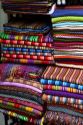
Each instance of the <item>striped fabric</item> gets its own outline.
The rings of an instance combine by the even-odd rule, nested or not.
[[[55,96],[49,95],[44,94],[42,97],[43,100],[47,100],[49,104],[67,104],[65,105],[69,104],[74,106],[74,104],[81,105],[83,108],[82,104],[83,106],[83,100],[80,99],[70,98],[64,96],[64,97]]]
[[[51,85],[44,85],[43,89],[44,87],[44,91],[45,90],[49,89],[47,90],[51,90],[55,91],[53,90],[58,91],[63,91],[73,93],[83,94],[83,90],[81,90],[73,88],[61,86],[57,86],[53,85],[55,86]]]
[[[65,9],[61,11],[59,8],[57,11],[61,12],[59,13],[52,18],[52,22],[53,32],[54,41],[57,41],[53,43],[54,51],[54,57],[55,61],[64,60],[74,61],[74,65],[76,61],[80,62],[83,58],[82,57],[83,53],[82,51],[83,31],[83,26],[82,19],[83,21],[82,15],[79,14],[83,14],[78,12],[81,10],[73,8],[75,9],[69,9],[67,10]],[[77,11],[77,13],[74,12]],[[82,13],[82,8],[81,11]],[[60,17],[59,15],[60,13]]]
[[[53,65],[54,63],[54,61],[42,60],[38,60],[34,59],[36,60],[30,59],[15,59],[2,57],[1,60],[2,62],[7,63],[13,63],[26,64],[45,64],[50,65],[48,64]]]
[[[52,45],[51,43],[41,43],[35,42],[23,41],[11,40],[1,40],[1,43],[8,44],[12,45],[10,44],[16,45],[20,45],[33,46],[37,46],[42,47],[40,46],[46,47],[50,47],[51,49]]]
[[[17,100],[16,98],[11,96],[12,97],[7,98],[7,95],[6,97],[2,95],[0,95],[0,101],[1,99],[0,103],[2,103],[2,101],[5,101],[10,102],[8,101],[12,102],[8,104],[12,105],[10,104],[14,103],[18,103],[24,105],[25,103],[25,106],[28,106],[36,109],[40,111],[44,111],[43,110],[42,106],[37,104],[34,102],[30,102],[30,100],[28,101],[29,100],[26,101],[19,98]]]
[[[24,110],[28,115],[28,112],[32,113],[33,111],[33,115],[34,113],[36,117],[42,114],[42,112],[37,110],[37,109],[27,106],[19,104],[15,102],[16,103],[12,102],[5,101],[1,99],[0,100],[0,106],[2,106],[2,105],[6,107],[10,106],[12,108],[18,108],[18,110],[22,110],[23,111]]]
[[[8,32],[12,33],[13,31],[14,34],[18,34],[17,33],[21,35],[22,34],[26,34],[24,35],[32,33],[36,34],[34,33],[40,33],[40,34],[44,33],[42,34],[49,32],[50,30],[50,25],[44,24],[46,23],[35,21],[37,22],[32,21],[34,22],[30,21],[31,22],[28,21],[27,23],[22,21],[20,22],[18,21],[14,22],[16,21],[12,22],[9,23],[5,24],[4,25],[4,32]]]
[[[56,96],[63,97],[63,96],[68,98],[72,98],[70,97],[77,99],[83,99],[83,94],[76,94],[68,92],[62,91],[60,91],[48,90],[43,91],[48,95]]]
[[[15,35],[11,34],[13,35],[9,34],[6,34],[3,32],[0,33],[0,38],[4,40],[4,41],[2,42],[9,43],[8,41],[10,41],[11,42],[13,40],[19,41],[17,40],[22,41],[38,42],[42,42],[40,43],[47,42],[53,42],[53,40],[51,34],[49,34],[45,36],[44,36],[41,34],[27,35],[29,36],[25,35],[26,36],[22,35]],[[5,40],[9,40],[7,41],[6,41]],[[26,43],[27,42],[25,42],[25,43]],[[20,44],[20,43],[19,42],[19,44]]]
[[[82,83],[83,79],[82,81],[83,77],[82,74],[83,76],[83,70],[82,69],[68,68],[63,67],[62,69],[62,67],[54,66],[48,66],[42,76],[42,78],[50,80],[54,80],[52,81],[57,80],[66,81],[67,82],[81,84],[82,86],[83,82]]]
[[[74,93],[76,89],[79,90],[80,93],[82,91],[83,91],[83,85],[71,83],[57,80],[55,81],[53,80],[41,79],[41,83],[45,86],[43,86],[44,89],[48,89],[52,90],[50,89],[55,90],[61,90],[59,89],[64,88],[64,90],[68,90],[69,92],[70,88]],[[74,88],[74,92],[73,90]],[[66,88],[65,89],[65,87],[66,87]],[[81,91],[80,91],[80,90],[81,90]]]

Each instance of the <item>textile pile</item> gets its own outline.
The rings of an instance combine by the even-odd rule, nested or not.
[[[27,63],[38,64],[52,64],[54,63],[54,59],[52,53],[53,49],[52,48],[53,39],[51,35],[51,29],[50,20],[48,16],[47,18],[47,25],[44,21],[44,20],[42,21],[40,17],[39,21],[37,21],[38,19],[39,18],[35,19],[28,18],[28,22],[27,20],[25,21],[20,18],[21,21],[18,21],[18,19],[14,18],[14,20],[9,22],[10,23],[4,24],[4,33],[1,33],[0,36],[2,44],[2,62],[9,62],[20,63],[24,63],[29,64]]]
[[[78,1],[79,0],[45,0],[14,0],[2,0],[2,6],[6,13],[10,13],[9,19],[8,23],[4,24],[4,32],[0,32],[1,54],[1,58],[2,64],[0,64],[0,112],[4,113],[13,117],[16,117],[16,119],[16,124],[20,125],[21,121],[18,122],[17,118],[26,122],[21,124],[23,125],[29,124],[44,125],[83,125],[83,12],[83,8],[82,4],[83,4],[82,0]],[[38,66],[31,64],[39,64]],[[27,17],[26,14],[30,14]],[[23,65],[27,63],[29,65]],[[46,63],[47,67],[44,65]]]
[[[69,65],[73,64],[75,64],[79,65],[80,63],[83,64],[83,52],[82,48],[83,44],[83,12],[82,14],[83,10],[83,6],[66,6],[62,8],[57,7],[55,11],[52,15],[52,21],[53,31],[54,43],[53,47],[54,45],[54,58],[56,62],[65,63],[66,61]]]
[[[24,121],[30,122],[36,124],[38,121],[39,119],[39,122],[46,109],[44,107],[45,105],[42,99],[41,98],[43,90],[43,88],[39,81],[39,79],[45,67],[33,66],[30,65],[30,66],[14,64],[0,64],[0,111],[11,116],[16,117]]]
[[[83,124],[83,75],[83,47],[83,13],[82,15],[83,10],[83,6],[79,5],[80,6],[73,5],[71,6],[67,5],[69,6],[59,7],[61,6],[56,6],[55,12],[51,15],[52,19],[53,35],[54,42],[53,45],[54,51],[53,53],[56,66],[48,66],[44,72],[40,81],[43,85],[44,93],[42,97],[42,99],[48,103],[47,106],[48,111],[52,113],[48,113],[50,118],[53,114],[55,118],[55,115],[57,115],[56,119],[53,118],[53,121],[54,119],[56,124],[58,120],[59,121],[64,124],[68,125],[68,124],[72,125],[77,124],[75,125],[82,124]],[[66,121],[66,117],[68,120]],[[67,123],[66,123],[67,121],[69,122]]]
[[[48,111],[53,111],[57,113],[61,112],[69,115],[73,117],[74,115],[74,117],[78,117],[79,119],[79,117],[83,119],[83,109],[82,111],[83,107],[83,69],[70,68],[66,67],[50,66],[48,66],[44,72],[42,76],[42,79],[40,80],[43,85],[43,89],[44,89],[43,91],[44,95],[43,93],[42,99],[48,103],[47,106]],[[76,122],[75,120],[77,119],[74,119],[74,122]],[[82,121],[83,123],[83,120]]]
[[[22,1],[18,0],[7,0],[9,1],[3,0],[2,2],[2,6],[4,10],[8,13],[9,12],[10,13],[14,12],[19,13],[29,14],[27,13],[36,14],[43,14],[47,13],[51,10],[52,4],[52,0],[41,0],[43,1],[39,0],[20,0]]]

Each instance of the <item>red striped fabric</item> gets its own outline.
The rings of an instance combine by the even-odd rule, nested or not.
[[[83,84],[83,69],[68,68],[55,66],[48,66],[42,76],[44,79],[48,79],[59,80],[70,82],[72,83]]]

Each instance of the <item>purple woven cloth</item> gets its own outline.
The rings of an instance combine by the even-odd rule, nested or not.
[[[83,95],[79,94],[77,94],[66,92],[56,91],[48,90],[43,91],[45,92],[45,94],[56,96],[69,97],[71,97],[77,99],[83,99]]]

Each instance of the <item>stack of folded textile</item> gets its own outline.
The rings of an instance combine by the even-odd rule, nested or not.
[[[83,45],[83,6],[65,6],[64,8],[56,7],[56,8],[55,12],[52,15],[52,21],[53,31],[54,43],[53,48],[54,46],[54,57],[56,62],[59,62],[60,60],[60,64],[62,62],[66,62],[70,64],[77,64],[75,63],[79,64],[79,61],[82,65],[83,63],[83,47],[82,49]]]
[[[0,36],[2,43],[2,61],[5,62],[11,62],[22,63],[43,64],[53,64],[54,62],[53,56],[52,53],[53,49],[52,48],[53,39],[50,32],[51,31],[51,27],[49,23],[49,20],[47,24],[42,21],[34,21],[29,20],[28,22],[24,21],[20,21],[14,20],[16,21],[12,21],[6,24],[4,24],[4,33],[1,33]],[[48,20],[48,17],[47,18]]]
[[[30,66],[14,64],[0,64],[0,112],[7,114],[11,116],[16,117],[22,120],[33,123],[39,122],[37,121],[41,119],[41,118],[44,113],[45,109],[44,108],[44,103],[41,98],[43,89],[42,85],[39,83],[39,79],[44,69],[43,68],[45,67],[37,66]]]
[[[38,14],[47,13],[51,10],[52,3],[52,0],[41,0],[43,1],[39,0],[20,0],[22,1],[18,0],[7,0],[9,1],[3,0],[2,2],[2,6],[5,11],[8,12],[13,13],[11,12],[21,13],[25,13],[25,14],[29,13],[36,14],[34,13]]]
[[[42,99],[48,103],[47,108],[48,110],[57,112],[61,112],[71,115],[73,119],[73,116],[82,118],[83,120],[83,69],[75,68],[62,67],[54,66],[48,66],[42,75],[42,76],[41,80],[40,80],[43,85],[43,90],[44,88],[43,93],[44,93],[42,97]]]

